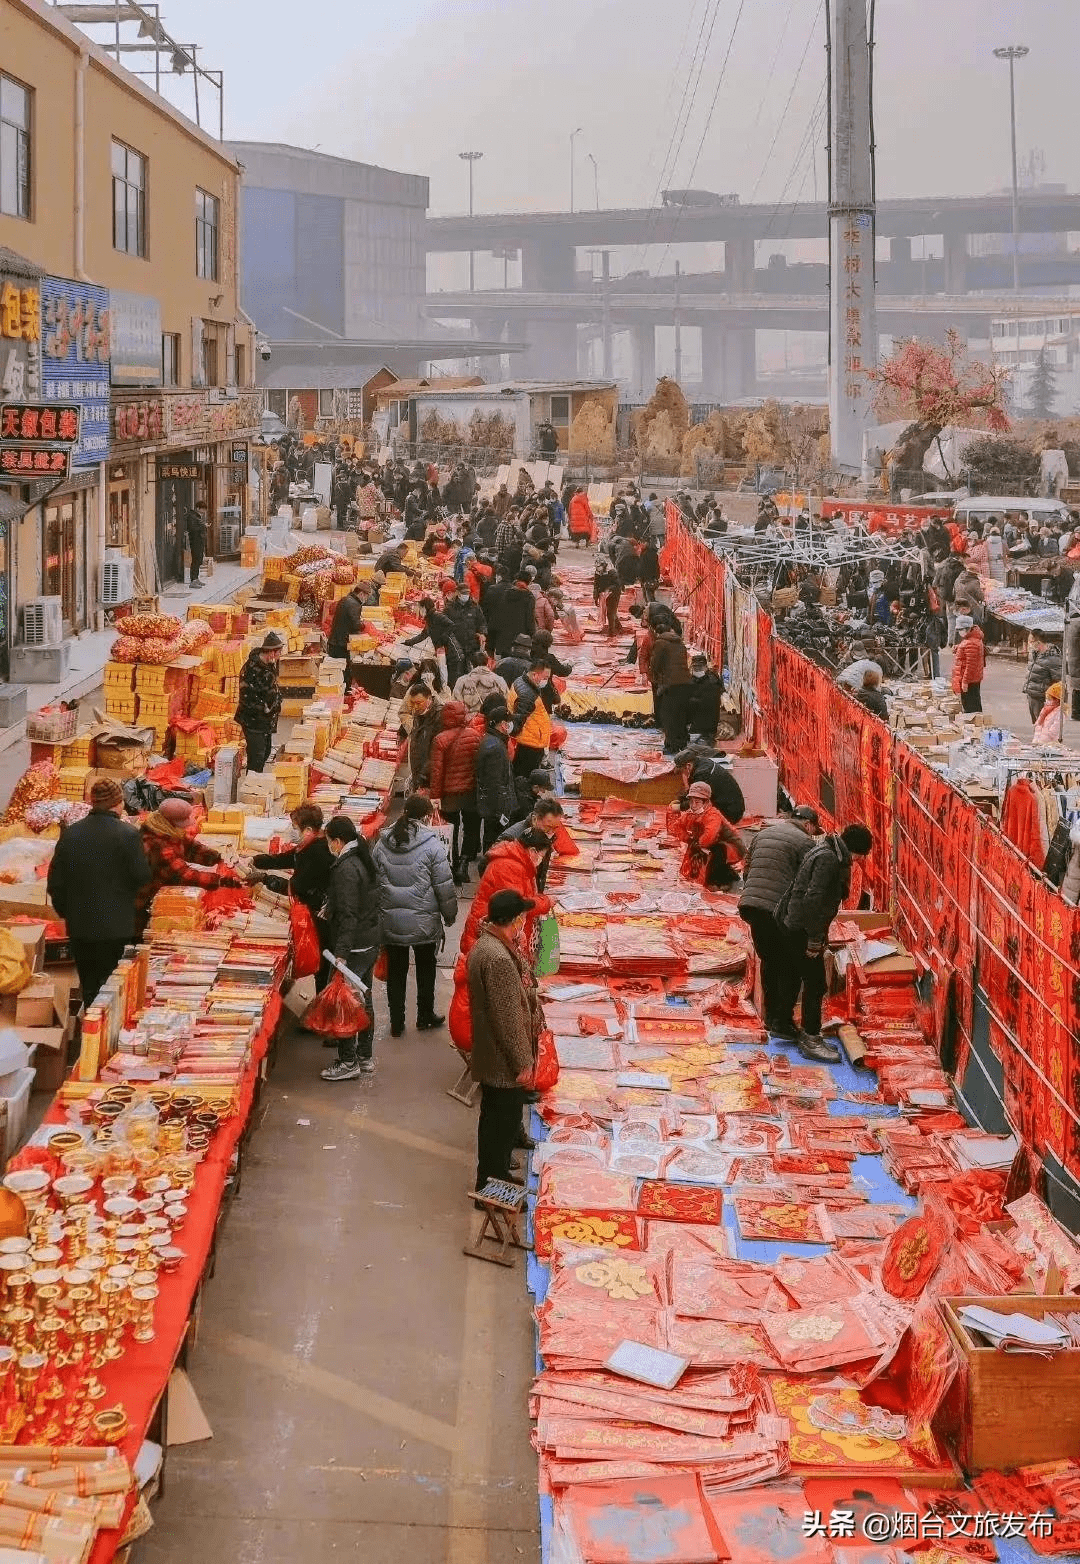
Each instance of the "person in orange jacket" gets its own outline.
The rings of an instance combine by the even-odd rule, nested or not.
[[[981,683],[985,669],[985,644],[982,632],[969,615],[961,614],[956,617],[956,631],[960,639],[955,649],[951,679],[951,686],[954,693],[960,696],[962,710],[966,713],[982,712]]]
[[[682,808],[679,803],[669,806],[666,824],[668,833],[687,844],[679,870],[682,877],[706,887],[724,889],[733,884],[737,877],[736,865],[742,860],[745,850],[742,839],[732,828],[726,818],[712,802],[709,783],[693,782],[689,788]]]
[[[538,827],[515,840],[497,841],[487,854],[486,866],[479,882],[461,938],[460,954],[466,956],[477,937],[492,896],[501,890],[514,889],[535,904],[526,919],[522,941],[527,954],[531,951],[538,923],[551,910],[552,901],[537,890],[537,871],[551,849],[550,839]]]
[[[570,500],[568,516],[568,529],[570,538],[576,541],[584,540],[590,547],[596,540],[596,521],[585,490],[579,488]]]

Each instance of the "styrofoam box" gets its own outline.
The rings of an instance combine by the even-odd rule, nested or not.
[[[8,1078],[4,1078],[4,1085],[9,1078],[12,1083],[11,1089],[0,1090],[0,1114],[3,1118],[4,1140],[3,1158],[5,1162],[18,1150],[26,1137],[29,1098],[35,1077],[35,1071],[31,1066]]]

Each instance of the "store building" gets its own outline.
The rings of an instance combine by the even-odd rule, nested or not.
[[[295,427],[297,412],[302,417],[304,430],[318,433],[347,423],[356,425],[358,429],[370,424],[376,409],[376,394],[398,383],[399,376],[388,365],[376,363],[339,365],[322,362],[317,354],[310,358],[257,366],[257,381],[264,394],[266,408],[290,427]]]
[[[0,0],[0,118],[0,389],[5,403],[78,403],[81,429],[63,482],[6,483],[4,648],[19,638],[19,609],[37,595],[59,595],[67,634],[92,626],[101,612],[99,577],[105,547],[123,547],[135,557],[138,588],[149,593],[180,576],[182,512],[198,498],[208,505],[211,553],[232,551],[247,508],[248,441],[258,433],[262,399],[254,390],[254,331],[239,306],[237,262],[238,168],[224,148],[126,70],[44,0]]]
[[[461,387],[436,380],[415,390],[406,404],[397,387],[389,389],[392,428],[395,406],[399,423],[407,418],[415,440],[469,443],[471,428],[478,423],[490,431],[495,422],[503,427],[507,452],[526,460],[539,448],[538,429],[544,421],[553,425],[560,452],[600,455],[614,454],[619,391],[615,381],[514,381]],[[590,431],[591,445],[584,445],[574,434],[574,420],[587,407],[595,407],[599,416]]]

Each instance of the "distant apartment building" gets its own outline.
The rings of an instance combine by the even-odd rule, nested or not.
[[[1080,303],[1076,314],[1035,315],[1029,314],[994,318],[991,322],[990,350],[993,361],[1009,369],[1009,400],[1015,411],[1022,413],[1030,408],[1033,379],[1042,356],[1052,372],[1054,385],[1053,415],[1072,416],[1080,412]]]

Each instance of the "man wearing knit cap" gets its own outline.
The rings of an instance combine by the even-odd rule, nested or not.
[[[140,938],[149,920],[153,898],[164,885],[187,885],[209,890],[238,886],[244,883],[240,876],[225,864],[219,852],[196,840],[191,832],[194,815],[192,803],[180,798],[167,796],[156,811],[147,815],[140,826],[140,833],[150,873],[137,898],[137,928]]]
[[[54,909],[65,921],[85,1007],[91,1004],[136,934],[138,891],[150,881],[150,868],[137,829],[123,821],[123,795],[118,781],[103,777],[94,783],[90,793],[91,814],[65,828],[57,844],[48,873],[48,893]]]
[[[261,772],[270,754],[273,733],[277,728],[282,702],[278,679],[278,667],[285,641],[275,632],[269,631],[260,646],[251,651],[241,671],[239,689],[239,700],[235,715],[245,734],[248,771]]]

